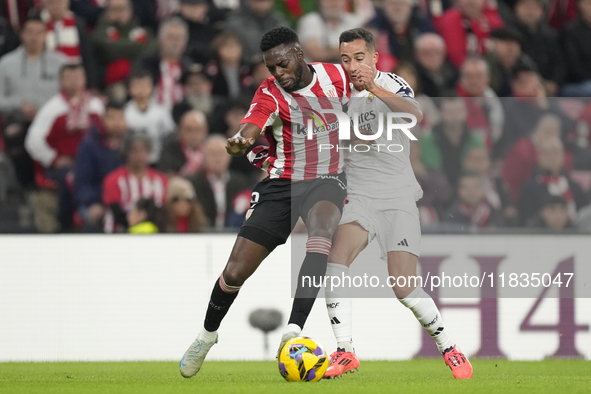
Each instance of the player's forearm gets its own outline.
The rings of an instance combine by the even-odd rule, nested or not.
[[[376,86],[371,92],[372,93],[386,104],[392,111],[397,112],[402,112],[409,113],[413,115],[417,118],[417,123],[421,122],[423,118],[422,112],[417,102],[395,94],[391,92],[380,86]]]

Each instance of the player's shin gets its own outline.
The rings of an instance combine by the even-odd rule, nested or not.
[[[211,295],[207,310],[204,325],[204,329],[199,335],[215,338],[215,334],[221,323],[238,294],[240,287],[226,285],[222,274],[216,282]]]
[[[326,273],[328,258],[331,246],[331,240],[323,237],[316,236],[308,238],[306,246],[306,256],[299,272],[296,291],[289,323],[297,326],[302,329],[312,308]]]
[[[325,289],[326,295],[326,305],[333,332],[337,342],[337,350],[354,353],[352,338],[352,302],[348,295],[348,291],[347,282],[343,279],[349,277],[349,267],[340,264],[328,263],[326,274],[327,276],[327,284]]]
[[[432,298],[420,287],[416,287],[407,297],[399,300],[402,304],[411,310],[423,328],[429,333],[436,343],[439,350],[442,354],[446,350],[455,346],[455,342],[452,341],[449,331],[446,328],[439,311]]]

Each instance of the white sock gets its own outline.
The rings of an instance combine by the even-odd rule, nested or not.
[[[301,334],[302,329],[296,324],[292,323],[290,324],[288,324],[284,331],[282,335],[284,335],[290,332],[296,332],[298,335]]]
[[[399,300],[402,304],[411,310],[421,325],[434,339],[440,352],[442,353],[449,348],[455,346],[455,342],[453,342],[449,333],[445,326],[439,311],[431,297],[421,288],[417,287],[405,298]]]
[[[217,336],[217,331],[210,332],[203,328],[199,333],[197,337],[197,339],[210,343],[215,341]]]
[[[335,338],[337,342],[337,347],[347,352],[354,352],[352,337],[352,301],[347,295],[347,290],[344,286],[337,288],[331,290],[329,278],[325,289],[327,310]],[[340,264],[328,263],[326,274],[328,277],[335,276],[341,278],[348,277],[349,271],[348,267]]]

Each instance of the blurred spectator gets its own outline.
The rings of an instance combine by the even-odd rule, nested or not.
[[[286,20],[291,27],[296,26],[298,21],[303,15],[316,11],[316,0],[291,0],[289,1],[275,1],[274,8],[282,18]]]
[[[426,15],[431,19],[433,19],[441,16],[443,12],[447,11],[453,4],[453,0],[418,0],[417,5],[421,12]]]
[[[194,186],[198,198],[210,223],[218,230],[228,227],[239,227],[244,220],[246,212],[249,208],[251,198],[247,180],[243,175],[229,170],[230,158],[226,151],[226,138],[215,135],[208,138],[204,148],[205,154],[204,169],[189,179]]]
[[[411,62],[399,62],[393,73],[398,75],[407,82],[414,92],[414,96],[420,107],[423,113],[423,120],[415,127],[412,130],[413,135],[419,138],[424,134],[432,130],[433,125],[439,123],[440,119],[439,112],[434,102],[434,100],[423,93],[421,82],[418,78],[417,71]]]
[[[8,20],[1,16],[0,17],[0,57],[4,56],[7,53],[15,49],[18,45],[18,40],[11,27]]]
[[[205,228],[209,226],[208,221],[199,202],[198,203],[193,185],[185,179],[180,177],[174,177],[169,179],[165,209],[168,217],[167,226],[167,232],[172,233],[195,233],[204,231]]]
[[[127,104],[125,108],[125,117],[129,128],[136,132],[142,132],[147,134],[152,140],[152,148],[150,158],[150,164],[154,164],[158,162],[162,148],[163,141],[166,136],[174,131],[175,125],[170,113],[167,109],[153,100],[152,95],[154,88],[150,73],[145,70],[136,69],[129,78],[129,91],[131,99]]]
[[[548,15],[549,23],[556,31],[560,31],[570,22],[576,17],[577,13],[577,0],[548,0]]]
[[[243,100],[231,100],[217,108],[214,118],[222,121],[215,122],[217,127],[210,131],[221,134],[227,138],[233,137],[239,130],[241,122],[245,116],[250,106],[250,102]],[[241,156],[232,156],[229,169],[243,174],[253,180],[260,174],[261,170],[252,165],[245,154]],[[263,136],[256,140],[252,146],[253,148],[267,143]]]
[[[557,34],[548,24],[545,19],[545,0],[517,0],[514,6],[515,15],[516,17],[515,26],[521,34],[523,38],[521,42],[523,52],[527,55],[536,63],[540,73],[544,80],[544,84],[549,96],[555,96],[558,92],[558,88],[563,82],[566,75],[566,67]]]
[[[503,220],[505,226],[515,226],[519,225],[519,221],[517,209],[509,192],[502,179],[493,174],[489,152],[483,147],[473,147],[467,154],[463,163],[463,170],[480,174],[485,194],[485,198],[490,206],[501,213]]]
[[[228,17],[226,28],[237,36],[241,37],[243,46],[243,56],[248,62],[256,55],[260,54],[260,40],[263,34],[274,27],[287,25],[285,21],[277,12],[273,10],[273,0],[244,0],[240,9],[231,13]]]
[[[169,175],[179,175],[185,177],[192,175],[201,170],[204,160],[203,145],[208,134],[208,127],[206,118],[202,112],[194,110],[184,114],[181,119],[177,133],[171,134],[164,142],[163,148],[158,165],[159,170]]]
[[[531,227],[543,228],[554,231],[560,231],[565,229],[574,228],[568,210],[568,201],[562,196],[549,196],[542,204],[538,215],[527,224]]]
[[[497,227],[503,224],[501,214],[487,202],[486,196],[482,178],[478,173],[473,173],[469,172],[464,174],[458,179],[457,198],[446,211],[442,218],[442,222],[446,223],[453,224],[452,229],[461,226],[461,230],[467,230],[470,228],[484,228]],[[465,229],[464,226],[470,227]]]
[[[483,55],[486,53],[490,31],[503,26],[503,22],[500,18],[496,9],[489,5],[486,0],[457,0],[454,7],[448,10],[440,17],[434,17],[433,22],[437,30],[445,40],[448,58],[452,65],[459,67],[463,64],[466,57],[473,55]]]
[[[376,38],[377,41],[385,40],[387,43],[388,52],[392,55],[399,61],[412,61],[414,57],[414,43],[421,34],[434,32],[434,29],[430,21],[414,5],[414,0],[385,0],[383,4],[383,11],[378,10],[375,18],[369,22],[370,26],[377,30],[379,34]]]
[[[489,64],[490,76],[490,85],[497,95],[501,97],[508,97],[512,96],[511,81],[513,70],[518,61],[522,60],[524,56],[521,49],[523,37],[514,27],[506,26],[491,32],[492,50],[487,53],[486,58]]]
[[[360,20],[353,14],[346,11],[346,0],[318,0],[317,4],[318,10],[305,15],[299,20],[297,29],[301,44],[308,60],[312,62],[329,62],[336,63],[340,62],[339,39],[340,35],[343,31],[358,27],[360,26]]]
[[[193,61],[204,65],[211,59],[211,44],[214,40],[219,30],[210,22],[209,12],[211,7],[207,0],[181,0],[180,3],[179,17],[185,21],[188,27],[189,35],[187,49],[187,53]]]
[[[448,204],[451,196],[451,192],[444,173],[440,169],[430,168],[424,165],[421,159],[421,147],[419,143],[415,142],[411,142],[410,147],[410,159],[414,174],[423,191],[423,196],[417,203],[419,211],[421,226],[426,227],[434,226],[439,223],[439,217],[438,212],[442,212],[444,207]]]
[[[456,87],[459,76],[458,71],[447,61],[445,55],[446,51],[445,47],[445,43],[441,37],[434,33],[426,33],[419,36],[415,42],[415,56],[416,60],[415,64],[418,73],[418,77],[423,93],[431,97],[442,97],[448,91]]]
[[[253,98],[255,93],[258,88],[264,81],[266,79],[272,76],[267,67],[262,56],[258,56],[251,64],[250,75],[250,85],[246,92],[244,96],[250,100]]]
[[[26,20],[30,18],[32,12],[41,4],[41,0],[5,0],[0,2],[0,16],[8,22],[8,26],[10,26],[14,32],[19,32],[22,28]]]
[[[131,211],[127,214],[128,230],[129,234],[152,234],[159,233],[161,228],[164,226],[164,213],[161,207],[155,203],[153,199],[149,198],[141,198],[136,201]]]
[[[153,0],[156,4],[156,20],[161,22],[173,16],[179,11],[180,7],[180,0]]]
[[[503,102],[506,122],[502,139],[497,145],[497,153],[502,156],[520,137],[529,137],[531,133],[535,128],[539,120],[544,114],[549,113],[555,114],[560,118],[561,130],[561,136],[566,136],[567,133],[574,129],[575,125],[574,120],[564,113],[561,107],[560,99],[554,98],[548,98],[542,84],[542,80],[537,72],[525,63],[522,63],[515,68],[512,83],[512,88],[515,99],[505,99]]]
[[[561,95],[569,97],[591,97],[591,65],[591,46],[587,44],[591,38],[591,0],[578,0],[578,7],[579,13],[576,18],[565,27],[562,33],[562,40],[565,51],[565,58],[568,70],[567,84],[562,88]]]
[[[46,24],[48,32],[46,39],[46,49],[53,50],[63,53],[71,62],[78,62],[82,63],[86,72],[89,89],[95,89],[99,87],[99,78],[97,64],[93,46],[87,34],[87,28],[85,22],[69,10],[70,0],[44,0],[44,6],[41,12],[41,17]]]
[[[475,146],[483,146],[483,140],[469,129],[466,123],[467,115],[466,105],[463,98],[457,97],[439,98],[440,104],[441,122],[433,128],[433,132],[425,136],[420,140],[421,150],[421,160],[427,167],[442,170],[445,174],[450,185],[455,186],[461,173],[462,163],[467,153]]]
[[[576,211],[588,203],[587,197],[584,193],[580,186],[569,178],[564,168],[564,151],[562,143],[559,138],[549,138],[540,142],[536,147],[538,155],[538,168],[533,174],[533,176],[522,185],[520,192],[518,205],[521,218],[524,224],[533,219],[539,211],[544,201],[551,196],[561,196],[566,199],[569,216],[573,221],[576,219]]]
[[[188,38],[188,29],[186,23],[181,19],[176,16],[163,22],[160,28],[158,39],[158,52],[155,54],[145,55],[136,60],[134,68],[148,70],[152,76],[153,82],[156,87],[155,96],[158,103],[164,105],[167,109],[171,110],[173,105],[181,101],[183,97],[183,88],[181,84],[181,78],[183,74],[189,67],[191,63],[190,59],[182,55],[184,54]]]
[[[151,49],[155,43],[151,32],[140,26],[138,20],[133,16],[132,7],[130,0],[109,0],[103,14],[98,22],[93,34],[93,38],[101,70],[101,83],[107,86],[124,81],[129,74],[134,60],[143,52]]]
[[[248,65],[242,61],[243,48],[238,36],[230,33],[222,33],[216,37],[213,43],[213,60],[207,65],[207,72],[212,78],[212,94],[217,97],[226,97],[235,98],[245,93],[250,84],[249,69]]]
[[[175,124],[179,124],[182,117],[187,111],[197,110],[202,112],[207,116],[211,115],[215,105],[216,101],[212,94],[212,83],[208,74],[204,71],[204,67],[199,64],[193,64],[182,77],[182,81],[185,93],[183,100],[175,105],[172,111],[172,116]]]
[[[42,176],[56,183],[59,203],[58,216],[62,231],[68,231],[71,225],[73,205],[69,182],[79,144],[94,123],[98,122],[104,111],[104,105],[101,100],[91,95],[86,89],[86,77],[83,67],[79,64],[68,64],[62,67],[60,74],[61,91],[41,107],[29,129],[25,142],[26,149],[33,159],[43,165]]]
[[[519,191],[522,184],[531,176],[532,172],[536,165],[538,160],[536,147],[543,141],[554,138],[560,138],[560,120],[557,116],[550,114],[546,114],[540,118],[538,123],[532,133],[529,137],[522,137],[512,146],[504,157],[502,166],[501,175],[511,194],[513,201],[518,201],[519,197]]]
[[[4,56],[0,61],[0,114],[2,115],[4,128],[2,134],[8,155],[14,163],[16,175],[22,187],[32,186],[33,180],[33,164],[30,157],[24,147],[25,139],[28,128],[37,113],[38,109],[59,91],[59,71],[67,59],[60,54],[44,50],[46,31],[45,23],[38,18],[29,18],[24,24],[21,33],[22,45],[12,52]]]
[[[94,28],[109,0],[71,0],[70,8],[75,14],[83,19],[91,30]]]
[[[586,206],[579,210],[577,219],[575,222],[576,228],[580,231],[588,233],[591,233],[591,204]],[[588,199],[591,200],[591,193],[588,192],[587,195]]]
[[[457,90],[460,96],[466,97],[466,103],[468,114],[467,121],[468,127],[478,132],[490,151],[495,143],[500,140],[503,134],[504,121],[505,119],[502,103],[494,91],[489,85],[490,81],[490,72],[487,63],[482,58],[470,57],[463,64],[460,71],[460,78]]]
[[[127,130],[127,123],[125,119],[124,108],[122,104],[111,102],[106,105],[105,112],[102,118],[102,122],[97,122],[91,129],[90,133],[81,142],[76,156],[74,186],[74,197],[78,213],[82,223],[84,232],[102,232],[102,222],[104,214],[104,208],[102,204],[103,182],[107,175],[123,164],[123,159],[120,152],[121,144]]]
[[[162,173],[149,167],[149,159],[151,148],[151,139],[145,135],[130,132],[123,142],[123,151],[125,159],[125,165],[108,174],[103,183],[103,204],[107,211],[104,222],[104,229],[105,233],[122,232],[128,227],[127,215],[140,198],[148,198],[153,200],[157,206],[163,206],[166,197],[167,177]]]

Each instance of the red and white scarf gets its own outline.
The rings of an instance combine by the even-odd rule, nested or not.
[[[558,176],[546,174],[543,174],[538,177],[541,183],[547,186],[548,193],[552,196],[560,196],[564,197],[567,202],[567,208],[569,215],[570,219],[574,222],[577,218],[576,209],[576,204],[571,190],[569,185],[568,178],[563,175],[558,175]]]
[[[477,206],[472,207],[465,203],[461,201],[459,207],[461,212],[470,219],[470,224],[480,227],[485,227],[488,223],[491,216],[491,208],[488,203],[483,201],[476,205]]]
[[[200,170],[203,164],[204,160],[204,155],[202,149],[194,150],[187,147],[183,147],[183,150],[186,161],[185,165],[180,169],[180,175],[184,177],[189,176],[194,174]]]
[[[84,93],[79,100],[74,100],[63,92],[61,94],[63,99],[68,103],[69,108],[66,117],[66,122],[67,130],[71,133],[89,129],[91,125],[90,106],[91,95],[87,92]]]
[[[172,107],[183,99],[184,91],[183,87],[180,82],[182,72],[182,68],[180,62],[173,62],[161,61],[160,66],[161,75],[158,82],[157,101],[168,109],[172,109]]]
[[[48,31],[46,39],[46,45],[47,49],[60,52],[66,56],[71,61],[81,61],[80,40],[76,23],[76,17],[72,12],[68,12],[66,17],[60,21],[53,21],[48,13],[45,9],[41,14],[43,21],[45,21]]]

